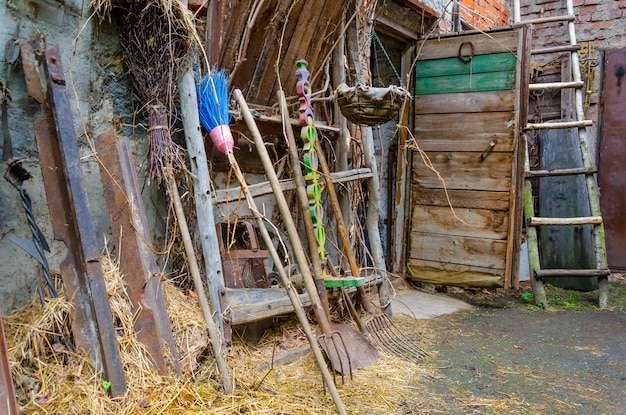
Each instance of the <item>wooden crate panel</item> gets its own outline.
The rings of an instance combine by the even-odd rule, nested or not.
[[[440,152],[436,153],[425,153],[433,167],[445,181],[445,188],[452,189],[502,191],[509,191],[511,183],[512,155],[508,153],[491,153],[484,160],[480,162],[480,153],[468,152]],[[443,184],[435,172],[426,166],[422,160],[420,154],[413,154],[413,181],[420,187],[435,189],[444,188]]]
[[[490,152],[512,152],[515,147],[513,127],[508,125],[513,114],[507,113],[491,113],[483,115],[477,112],[476,114],[460,114],[417,115],[415,121],[416,125],[415,130],[416,143],[421,150],[429,152],[463,151],[482,152],[487,150],[492,142],[496,144]]]
[[[407,278],[414,281],[436,284],[450,285],[463,287],[496,288],[504,286],[504,270],[465,266],[454,264],[443,264],[427,261],[410,259],[408,262],[407,274]]]
[[[493,54],[476,56],[469,62],[462,62],[458,57],[427,60],[421,60],[416,63],[415,73],[416,79],[456,75],[472,75],[485,73],[504,72],[515,72],[516,64],[516,56],[510,53]]]
[[[491,269],[505,270],[506,245],[506,241],[458,236],[427,233],[412,231],[410,239],[410,247],[409,258],[432,261],[436,263],[445,263],[481,267]]]
[[[417,78],[415,89],[416,95],[453,93],[491,91],[513,89],[516,81],[516,76],[514,72],[510,71],[501,71],[499,72],[482,73],[474,74],[452,75],[424,78]]]
[[[419,95],[415,96],[415,114],[441,114],[464,113],[503,112],[510,112],[514,110],[514,104],[516,95],[514,90],[504,90],[500,91],[462,93]]]
[[[420,60],[438,59],[458,56],[460,43],[465,42],[471,42],[474,46],[474,55],[510,52],[515,54],[518,47],[518,30],[507,30],[500,32],[490,32],[488,36],[481,33],[468,35],[434,39],[427,41],[425,45],[420,52],[418,58]],[[464,47],[463,51],[465,55],[469,48]]]
[[[414,205],[411,219],[413,225],[412,230],[425,233],[440,233],[448,235],[463,236],[491,239],[506,240],[508,229],[508,212],[504,211],[497,211],[486,209],[455,208],[454,211],[449,207],[421,205]]]
[[[481,191],[469,190],[450,190],[446,193],[443,189],[427,189],[419,187],[415,182],[411,188],[412,202],[422,205],[449,207],[450,203],[454,208],[489,209],[499,211],[508,211],[510,203],[510,192]]]

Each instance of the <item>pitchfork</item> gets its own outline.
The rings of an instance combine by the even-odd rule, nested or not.
[[[374,340],[386,353],[417,362],[428,354],[412,339],[402,332],[385,313],[376,313],[363,287],[359,286],[357,290],[363,307],[369,316],[365,323],[361,321],[356,310],[349,297],[345,295],[346,300],[362,331],[369,333]],[[326,185],[327,194],[335,216],[338,229],[353,277],[359,277],[360,272],[351,246],[348,234],[334,187],[332,181],[329,168],[323,151],[318,151],[318,160]],[[321,149],[319,141],[315,145]]]

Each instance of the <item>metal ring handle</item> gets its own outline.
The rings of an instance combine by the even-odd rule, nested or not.
[[[458,58],[461,62],[465,63],[469,63],[473,58],[475,53],[474,46],[472,42],[464,42],[460,44],[458,51]],[[463,53],[463,49],[466,45],[470,47],[470,53],[468,56],[464,56]]]

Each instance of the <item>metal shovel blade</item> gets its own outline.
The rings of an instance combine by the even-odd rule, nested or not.
[[[360,332],[347,324],[331,322],[331,334],[323,334],[318,330],[317,336],[318,342],[324,351],[334,371],[339,374],[346,375],[359,368],[363,368],[373,364],[378,360],[378,351],[374,345]]]

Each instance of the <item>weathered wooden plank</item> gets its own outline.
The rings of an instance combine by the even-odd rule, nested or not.
[[[494,113],[483,117],[479,114],[456,114],[422,115],[416,116],[415,142],[421,150],[429,152],[461,151],[484,152],[510,152],[515,148],[513,128],[508,126],[509,120],[512,114],[508,113]],[[464,122],[458,121],[461,116]]]
[[[418,187],[415,183],[411,191],[413,202],[422,205],[438,206],[449,207],[450,203],[454,208],[487,209],[503,211],[508,210],[510,196],[509,192],[478,191],[472,190],[449,190],[447,196],[443,189],[427,189]]]
[[[331,178],[334,183],[343,183],[357,180],[366,179],[372,177],[371,169],[365,168],[335,172],[331,173]],[[213,203],[221,203],[229,201],[236,201],[245,197],[241,192],[240,187],[231,187],[231,188],[215,190]],[[272,193],[274,193],[268,181],[260,183],[248,186],[248,190],[253,197],[256,197]],[[287,179],[279,181],[282,191],[289,191],[297,189],[294,179]]]
[[[294,35],[289,41],[289,48],[283,48],[283,55],[280,62],[290,63],[281,66],[280,71],[281,83],[287,94],[291,91],[295,92],[296,79],[295,72],[295,61],[305,58],[308,62],[311,75],[310,83],[314,83],[313,77],[323,64],[322,60],[327,53],[330,45],[335,38],[332,34],[337,32],[341,21],[341,11],[343,7],[343,2],[333,0],[317,1],[315,6],[304,7],[303,11],[299,16],[299,21],[294,31]],[[270,95],[270,103],[274,100],[279,87],[277,81]],[[298,16],[293,8],[290,16]],[[274,70],[273,66],[268,65]]]
[[[484,73],[503,72],[514,72],[516,67],[516,56],[509,52],[475,56],[470,62],[463,62],[457,57],[427,60],[421,60],[416,63],[415,72],[417,79],[422,78],[447,76],[448,75],[467,75]]]
[[[276,70],[276,62],[285,62],[279,68],[285,88],[291,88],[295,83],[288,83],[287,79],[295,69],[296,60],[305,58],[311,32],[311,26],[303,22],[309,21],[314,28],[319,18],[319,13],[309,14],[305,12],[305,2],[282,2],[288,6],[276,20],[277,25],[273,34],[265,38],[266,44],[264,52],[269,51],[267,59],[256,63],[255,78],[251,85],[256,91],[246,91],[247,99],[265,105],[272,105],[276,100],[276,95],[273,91],[277,83]],[[300,56],[291,60],[284,60],[285,53],[288,49],[302,47]],[[282,38],[283,45],[279,47],[283,33],[285,38]]]
[[[477,134],[466,136],[461,132],[457,132],[441,137],[426,135],[422,136],[417,142],[417,144],[421,150],[428,152],[467,151],[483,153],[484,152],[505,152],[509,153],[514,149],[513,132],[505,133],[499,133],[485,132],[482,134]]]
[[[494,191],[510,191],[512,158],[510,153],[491,153],[481,163],[480,153],[468,152],[441,152],[439,153],[425,153],[429,158],[434,168],[444,180],[447,189],[485,190]],[[443,188],[443,184],[436,174],[424,164],[419,154],[413,154],[413,181],[423,188]]]
[[[523,217],[523,206],[524,182],[523,178],[524,166],[524,156],[526,152],[526,147],[520,138],[520,129],[515,127],[514,140],[516,147],[513,152],[512,180],[509,213],[509,235],[507,243],[505,282],[504,288],[517,288],[519,284],[519,275],[522,239]],[[518,40],[518,55],[520,64],[517,71],[515,110],[517,127],[523,125],[521,120],[526,120],[528,111],[527,88],[530,78],[530,47],[532,35],[531,27],[524,26]]]
[[[272,317],[294,312],[293,306],[284,289],[267,288],[266,289],[226,290],[226,310],[228,314],[232,325],[239,325],[261,320]],[[311,303],[307,293],[299,294],[301,304],[305,307],[309,307]]]
[[[427,233],[412,231],[410,237],[410,259],[428,260],[443,264],[445,263],[474,266],[505,270],[506,241],[458,236]]]
[[[508,212],[483,209],[454,208],[454,213],[450,207],[442,206],[414,205],[412,211],[412,216],[413,230],[418,232],[429,233],[440,233],[449,235],[464,236],[489,239],[499,239],[503,240],[507,238],[508,228]]]
[[[496,32],[485,34],[481,33],[464,36],[458,36],[447,38],[434,39],[427,41],[425,45],[421,50],[419,54],[419,60],[437,59],[458,56],[460,42],[471,42],[474,46],[474,55],[508,52],[516,52],[518,45],[518,30],[507,30],[509,31]],[[464,47],[464,55],[466,52],[469,47]]]
[[[434,284],[438,284],[467,287],[481,287],[495,288],[504,286],[504,279],[503,270],[478,267],[462,266],[454,264],[441,264],[430,261],[414,260],[409,260],[407,276],[410,280]]]
[[[481,113],[422,115],[416,116],[414,130],[418,145],[422,146],[424,141],[436,139],[452,140],[457,142],[455,150],[464,150],[464,141],[468,139],[482,139],[497,140],[500,145],[512,138],[514,124],[512,120],[515,114],[504,112],[495,112],[493,113]],[[486,148],[482,147],[476,151],[482,151]],[[493,151],[501,151],[499,147]],[[489,143],[482,141],[485,145]]]
[[[291,39],[294,25],[285,17],[289,14],[290,0],[278,0],[277,4],[261,8],[250,37],[250,44],[246,63],[242,65],[242,68],[233,79],[233,84],[243,86],[246,93],[246,99],[250,102],[267,105],[268,100],[274,102],[275,96],[271,95],[270,91],[276,81],[274,64],[278,61],[279,56],[278,39],[284,30],[287,39]],[[302,4],[294,6],[298,13],[302,10]]]
[[[250,7],[254,0],[241,0],[233,4],[230,10],[229,18],[226,24],[226,35],[221,43],[220,58],[220,63],[217,67],[232,69],[236,63],[238,52],[242,47],[241,42],[243,34],[246,28],[246,23],[243,16],[247,16],[250,10]],[[276,0],[271,1],[275,4]]]
[[[415,96],[415,114],[440,114],[463,113],[505,112],[511,112],[514,108],[515,90],[502,90],[500,91],[461,93],[421,95]]]
[[[498,72],[442,76],[425,78],[417,78],[415,87],[416,95],[470,92],[492,91],[513,89],[515,85],[515,73],[510,71],[500,71]]]

